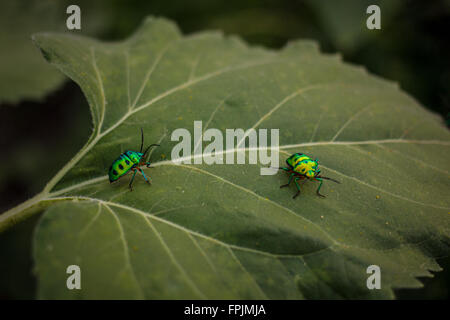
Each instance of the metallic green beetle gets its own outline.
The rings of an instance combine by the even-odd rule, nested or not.
[[[149,149],[153,146],[160,146],[157,144],[152,144],[146,148],[144,152],[142,153],[143,146],[144,142],[144,138],[143,130],[141,127],[141,146],[139,152],[128,150],[121,154],[112,164],[109,169],[109,177],[110,183],[116,181],[127,173],[132,170],[133,174],[129,186],[131,191],[133,190],[132,185],[135,175],[139,170],[147,183],[151,184],[149,178],[147,178],[140,166],[145,165],[149,168],[151,163],[145,161],[145,156]]]
[[[308,179],[311,180],[320,181],[320,184],[316,192],[320,197],[326,197],[319,192],[323,183],[323,179],[330,180],[337,183],[341,183],[340,182],[331,178],[320,176],[320,169],[318,169],[318,159],[313,160],[308,156],[304,154],[300,153],[295,153],[285,160],[288,165],[288,168],[283,167],[277,168],[286,171],[289,175],[289,180],[287,184],[280,186],[280,188],[289,186],[293,179],[298,191],[292,198],[296,198],[300,193],[300,187],[297,181],[303,179],[305,183]]]

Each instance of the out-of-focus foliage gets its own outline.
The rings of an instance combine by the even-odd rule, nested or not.
[[[104,13],[95,5],[95,1],[43,0],[2,0],[0,6],[0,103],[16,104],[22,100],[41,100],[50,93],[60,87],[65,78],[63,74],[48,65],[39,53],[39,50],[31,43],[31,34],[37,32],[48,31],[69,32],[66,27],[67,16],[66,11],[67,6],[71,4],[78,4],[86,14],[83,17],[83,34],[98,34],[105,26]]]
[[[380,4],[382,12],[382,31],[370,31],[351,21],[361,8],[362,0],[346,1],[337,13],[326,9],[336,1],[249,0],[245,1],[235,0],[194,0],[190,1],[144,0],[107,0],[101,1],[69,1],[82,7],[82,31],[74,31],[78,34],[97,34],[102,39],[116,40],[124,38],[136,28],[144,16],[151,14],[165,16],[176,21],[184,33],[207,29],[219,29],[227,33],[239,34],[250,43],[279,48],[292,38],[314,38],[325,52],[341,52],[345,60],[366,66],[371,72],[396,81],[409,93],[416,97],[425,106],[443,115],[449,123],[450,62],[448,58],[449,44],[446,33],[449,28],[450,0],[437,0],[432,2],[403,0],[373,1]],[[40,97],[40,102],[24,101],[15,108],[7,104],[0,105],[0,140],[3,157],[0,172],[0,207],[2,211],[25,200],[41,189],[51,176],[79,149],[90,133],[90,126],[82,125],[89,116],[87,104],[79,89],[74,85],[61,86],[61,76],[48,65],[28,40],[31,33],[43,31],[65,31],[65,4],[56,10],[59,20],[53,20],[50,9],[39,15],[26,17],[26,13],[33,11],[34,1],[5,0],[0,5],[24,6],[20,14],[3,14],[2,20],[0,55],[8,58],[30,54],[28,59],[19,65],[22,70],[27,69],[34,75],[20,84],[21,88],[4,90],[12,87],[13,77],[1,77],[10,66],[1,66],[0,91],[11,97],[9,102]],[[425,289],[408,291],[411,295],[439,298],[445,297],[450,272],[437,273],[437,280],[427,280]],[[10,297],[18,296],[0,288],[0,295]],[[346,34],[336,35],[335,30],[349,26]],[[60,80],[52,81],[52,77],[38,77],[48,72]],[[45,5],[64,1],[37,1]],[[8,34],[18,34],[20,40],[12,39]],[[339,38],[348,39],[347,33],[353,34],[350,42]],[[448,260],[442,260],[444,268],[449,265]],[[72,137],[70,141],[65,140],[66,135]],[[357,26],[357,30],[351,29],[352,24]],[[94,3],[98,10],[91,8]],[[365,10],[360,14],[366,17]]]

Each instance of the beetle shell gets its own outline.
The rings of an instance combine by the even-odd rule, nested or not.
[[[304,154],[300,153],[296,153],[292,155],[287,159],[286,158],[286,163],[296,172],[309,178],[313,178],[317,175],[316,174],[320,172],[321,171],[317,169],[318,165],[318,164],[317,160],[313,160],[308,156]]]
[[[143,155],[144,154],[139,152],[133,151],[126,151],[120,155],[112,164],[109,169],[108,173],[110,182],[114,182],[124,175],[140,162]]]

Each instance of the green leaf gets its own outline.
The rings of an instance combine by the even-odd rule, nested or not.
[[[82,37],[54,34],[37,34],[34,39],[49,61],[79,84],[86,96],[92,110],[93,134],[86,144],[59,172],[37,196],[0,216],[0,230],[48,206],[35,232],[34,255],[39,298],[135,298],[158,299],[200,298],[275,299],[330,298],[393,298],[393,288],[412,288],[422,286],[416,278],[441,269],[433,258],[449,253],[449,160],[450,135],[440,118],[426,110],[392,83],[370,75],[363,69],[342,62],[339,56],[321,54],[313,41],[294,41],[278,52],[249,46],[238,39],[209,31],[183,37],[176,27],[167,20],[149,18],[133,36],[122,42],[106,43]],[[321,191],[328,196],[320,199],[315,193],[318,184],[307,182],[298,198],[292,199],[294,188],[278,188],[288,180],[283,172],[270,176],[260,176],[260,165],[175,165],[168,158],[175,143],[169,138],[174,129],[185,128],[192,132],[194,120],[202,120],[205,128],[257,128],[280,128],[280,165],[293,152],[302,152],[318,158],[324,175],[340,180],[341,184],[325,183]],[[111,163],[125,149],[137,150],[140,143],[140,126],[144,129],[146,144],[161,143],[150,156],[154,168],[144,169],[154,182],[150,187],[137,175],[132,193],[128,188],[128,176],[111,185],[105,175]],[[81,267],[81,290],[66,290],[66,267],[73,264]],[[366,268],[374,264],[381,267],[382,290],[368,290]]]

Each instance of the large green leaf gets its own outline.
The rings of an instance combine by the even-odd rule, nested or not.
[[[0,216],[0,230],[44,208],[48,207],[35,232],[34,253],[40,298],[266,298],[274,299],[329,298],[393,298],[393,288],[421,287],[418,276],[431,276],[430,271],[441,270],[433,258],[448,254],[450,134],[440,119],[423,108],[394,84],[369,75],[364,69],[343,63],[338,56],[320,54],[314,42],[297,41],[276,52],[248,46],[238,39],[211,32],[183,37],[173,24],[163,19],[148,19],[128,41],[105,43],[86,38],[54,34],[41,34],[33,37],[46,58],[80,85],[92,107],[93,133],[88,142],[36,197]],[[316,184],[307,182],[299,198],[291,199],[296,190],[278,188],[288,180],[282,172],[272,176],[260,176],[260,165],[174,165],[168,158],[174,145],[170,138],[172,130],[185,127],[192,132],[194,120],[200,120],[209,128],[280,128],[280,165],[293,152],[302,152],[318,158],[324,174],[340,180],[342,184],[325,184],[322,190],[328,197],[320,198],[315,194]],[[160,143],[151,156],[154,168],[145,170],[154,180],[149,187],[140,176],[136,179],[133,193],[128,190],[128,177],[110,186],[106,174],[110,163],[125,149],[137,149],[140,143],[140,127],[144,128],[146,143]],[[81,266],[82,290],[66,289],[66,267],[73,264]],[[382,290],[370,290],[366,287],[367,267],[373,264],[380,266],[382,274]]]

